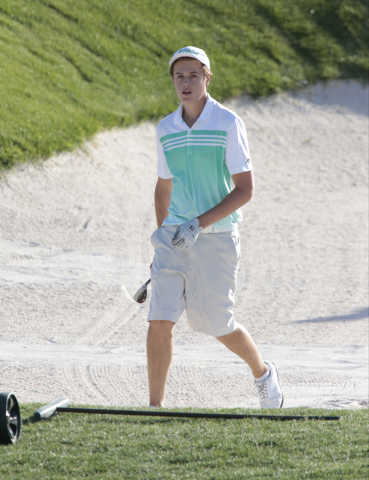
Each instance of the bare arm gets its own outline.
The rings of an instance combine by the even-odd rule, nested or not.
[[[232,177],[235,187],[220,203],[205,213],[197,217],[199,221],[199,225],[205,228],[217,222],[231,214],[251,200],[253,193],[253,176],[252,171],[248,171],[233,175]]]
[[[158,228],[160,227],[165,219],[168,215],[168,210],[170,203],[170,199],[172,188],[173,183],[172,179],[163,179],[159,177],[156,185],[154,198],[155,200],[155,209]]]

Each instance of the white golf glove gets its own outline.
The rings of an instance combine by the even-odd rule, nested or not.
[[[172,243],[175,248],[178,248],[183,251],[190,249],[194,244],[199,234],[204,228],[199,226],[199,221],[196,217],[191,220],[178,226],[174,235],[172,239]]]

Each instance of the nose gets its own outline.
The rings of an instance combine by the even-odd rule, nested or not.
[[[183,80],[183,84],[188,85],[191,83],[191,76],[189,75],[184,75]]]

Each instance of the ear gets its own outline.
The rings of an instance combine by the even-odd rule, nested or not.
[[[210,81],[210,76],[209,74],[206,78],[206,88],[208,88]]]

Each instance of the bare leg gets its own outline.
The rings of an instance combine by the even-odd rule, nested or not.
[[[173,352],[173,330],[174,322],[163,320],[150,321],[147,338],[147,351],[148,373],[150,400],[150,405],[160,407],[164,405],[166,383]]]
[[[268,368],[263,361],[257,349],[257,348],[246,329],[238,323],[235,331],[227,335],[216,337],[218,341],[222,343],[230,350],[235,353],[245,361],[250,367],[255,378],[259,378],[267,372]]]

